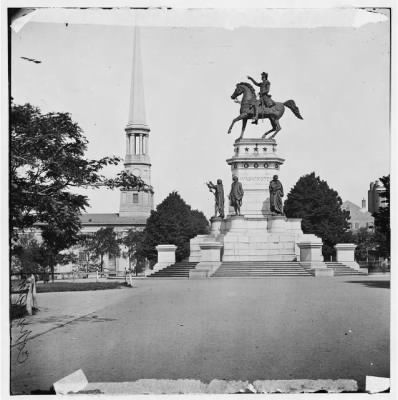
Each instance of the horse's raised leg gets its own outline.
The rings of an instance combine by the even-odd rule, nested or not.
[[[270,137],[271,139],[275,137],[277,133],[281,130],[281,127],[278,120],[275,120],[275,133]]]
[[[230,134],[232,130],[232,128],[236,122],[242,119],[243,119],[243,115],[242,114],[240,115],[234,119],[233,119],[231,124],[229,128],[227,133]]]
[[[243,119],[242,120],[242,127],[241,134],[239,139],[243,138],[243,135],[246,128],[247,122],[247,118]]]

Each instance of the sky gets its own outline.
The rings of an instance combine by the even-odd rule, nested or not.
[[[367,195],[370,182],[390,173],[390,20],[386,12],[372,13],[350,9],[336,14],[336,10],[218,10],[174,12],[165,10],[134,12],[127,10],[110,11],[99,16],[78,10],[72,15],[59,8],[45,15],[36,14],[19,31],[13,31],[11,41],[12,95],[16,104],[32,103],[44,112],[69,112],[82,129],[89,142],[87,157],[98,158],[112,155],[125,156],[125,128],[128,121],[134,25],[140,25],[141,46],[147,123],[151,130],[149,148],[152,165],[152,182],[155,192],[155,205],[160,203],[171,191],[178,191],[186,202],[210,217],[214,209],[213,197],[204,182],[221,178],[228,193],[231,182],[231,171],[225,160],[233,155],[233,143],[240,133],[241,123],[236,123],[231,135],[226,134],[230,123],[239,113],[239,106],[230,99],[237,82],[247,81],[247,74],[259,81],[261,72],[268,72],[273,100],[282,102],[293,98],[305,120],[298,120],[289,109],[280,121],[282,129],[277,136],[278,154],[286,160],[278,174],[287,195],[300,177],[313,171],[342,197],[359,205]],[[115,213],[119,211],[120,192],[103,189],[83,192],[90,198],[89,212]],[[268,120],[255,125],[248,124],[244,137],[259,137],[270,128]],[[104,170],[104,174],[110,177],[122,169],[122,165]],[[20,57],[39,59],[41,64],[30,63]]]

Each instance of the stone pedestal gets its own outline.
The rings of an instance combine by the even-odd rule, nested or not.
[[[287,217],[278,215],[276,216],[272,216],[267,219],[268,224],[267,229],[268,231],[272,233],[276,233],[285,232],[287,227],[286,226]]]
[[[211,236],[209,235],[197,235],[197,236],[191,239],[190,242],[190,249],[189,262],[200,262],[201,258],[200,242],[201,243],[205,241],[211,241],[213,240]]]
[[[357,270],[360,270],[360,265],[356,262],[355,261],[355,250],[357,246],[355,244],[349,243],[345,243],[343,244],[337,244],[335,245],[336,253],[336,261],[341,263],[349,267],[353,268]]]
[[[323,261],[322,251],[322,247],[323,243],[321,239],[314,235],[310,234],[306,234],[301,241],[297,243],[300,250],[300,264],[305,268],[313,271],[316,277],[330,277],[334,275],[334,270],[327,268],[326,264]]]
[[[206,278],[210,276],[218,269],[221,264],[221,250],[223,246],[221,243],[213,241],[214,242],[207,241],[200,243],[201,259],[199,263],[194,270],[190,270],[190,279],[202,279]]]
[[[222,233],[224,229],[225,222],[223,218],[219,217],[213,217],[210,219],[211,225],[210,232],[210,236],[215,239],[214,240],[218,241],[222,241]]]
[[[249,218],[262,218],[271,214],[269,202],[269,185],[274,175],[279,173],[280,166],[284,163],[284,159],[278,156],[276,152],[277,143],[274,139],[250,138],[244,138],[234,143],[234,156],[226,161],[231,167],[232,175],[236,175],[243,186],[244,194],[241,210],[242,214]],[[230,214],[234,210],[230,207]]]
[[[298,258],[299,254],[299,250],[296,244],[303,236],[300,219],[288,219],[283,216],[270,216],[261,218],[241,216],[237,217],[233,216],[226,219],[224,234],[224,250],[223,261],[292,261]]]
[[[156,249],[158,253],[158,261],[155,265],[152,271],[149,271],[149,275],[167,267],[168,266],[174,264],[176,260],[175,256],[175,252],[177,248],[177,246],[168,244],[169,245],[160,245],[156,246]]]

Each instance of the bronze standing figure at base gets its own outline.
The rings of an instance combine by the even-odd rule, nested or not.
[[[235,215],[240,215],[240,207],[241,209],[243,195],[244,193],[242,185],[238,180],[238,176],[233,176],[233,182],[231,186],[230,196],[229,194],[230,205],[234,207]]]
[[[282,198],[284,195],[283,191],[283,187],[281,183],[278,179],[278,175],[273,175],[273,179],[270,183],[269,187],[270,197],[270,208],[271,212],[276,214],[283,215],[283,205]]]
[[[209,191],[213,193],[215,197],[215,209],[214,218],[215,216],[216,218],[218,213],[221,218],[224,218],[224,191],[222,182],[221,178],[217,180],[217,185],[214,185],[210,180],[207,184],[206,182],[207,187],[208,185]]]

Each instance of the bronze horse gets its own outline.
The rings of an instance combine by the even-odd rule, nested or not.
[[[264,138],[270,133],[275,132],[270,138],[274,138],[277,133],[282,129],[279,123],[279,119],[283,116],[285,110],[285,106],[291,110],[298,119],[303,119],[298,108],[293,100],[289,100],[283,103],[275,101],[272,107],[267,108],[260,104],[256,97],[255,91],[252,85],[245,82],[241,82],[236,85],[236,89],[230,98],[234,99],[243,94],[242,101],[241,99],[240,115],[233,120],[228,130],[228,134],[231,133],[233,125],[238,121],[242,119],[242,129],[240,137],[237,140],[242,138],[246,127],[247,121],[255,116],[255,104],[259,109],[258,115],[259,119],[269,119],[273,128],[263,134],[262,138]]]

